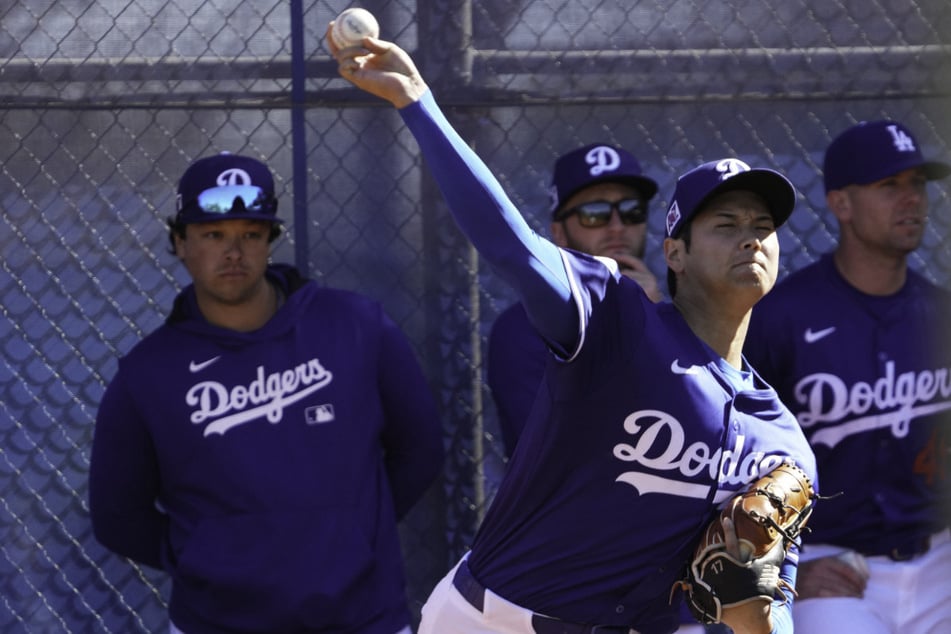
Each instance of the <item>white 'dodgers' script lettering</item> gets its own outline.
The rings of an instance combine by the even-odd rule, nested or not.
[[[848,436],[889,426],[895,438],[907,437],[911,421],[915,418],[951,409],[951,373],[948,368],[896,374],[894,362],[887,362],[884,375],[873,383],[857,382],[849,387],[838,375],[818,373],[802,378],[795,387],[795,399],[806,408],[797,414],[797,419],[805,430],[821,423],[836,423],[813,434],[809,441],[833,447]],[[874,407],[879,413],[867,415]]]
[[[700,441],[685,446],[685,434],[682,424],[668,413],[656,410],[642,410],[628,415],[624,422],[624,430],[636,438],[635,444],[621,443],[614,447],[614,456],[622,461],[635,463],[654,470],[676,472],[686,480],[706,470],[710,478],[727,485],[724,490],[718,490],[714,501],[719,502],[732,496],[740,486],[756,479],[760,474],[768,472],[783,461],[782,456],[753,452],[743,455],[745,437],[738,434],[734,448],[724,451],[719,447],[715,449]],[[618,476],[617,480],[631,485],[641,494],[658,492],[698,499],[707,498],[709,486],[637,471],[629,471]],[[669,440],[665,447],[662,439],[667,437]]]
[[[266,374],[263,365],[256,368],[256,378],[246,385],[237,385],[230,388],[216,381],[205,381],[192,386],[186,394],[186,403],[195,409],[190,417],[192,424],[202,424],[211,419],[215,419],[204,429],[204,436],[223,434],[233,427],[263,417],[273,424],[281,420],[286,406],[296,402],[330,383],[334,376],[315,359],[285,370]]]

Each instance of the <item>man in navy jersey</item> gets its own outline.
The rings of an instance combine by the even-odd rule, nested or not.
[[[287,265],[269,265],[270,244],[281,232],[272,174],[267,166],[250,157],[222,154],[197,160],[184,173],[178,187],[178,213],[169,221],[171,245],[193,280],[178,296],[165,323],[124,356],[104,395],[97,415],[90,470],[90,511],[96,538],[106,547],[137,562],[167,571],[173,581],[169,608],[172,634],[220,634],[231,632],[409,634],[409,620],[397,523],[435,480],[443,461],[441,426],[431,392],[405,337],[375,302],[354,293],[320,287]]]
[[[798,419],[815,452],[826,496],[836,496],[819,503],[805,535],[794,621],[799,632],[845,634],[934,634],[951,631],[951,542],[946,511],[949,498],[948,443],[951,426],[951,296],[908,267],[908,257],[921,243],[928,215],[927,182],[951,174],[948,164],[925,159],[917,139],[905,125],[894,120],[862,122],[842,132],[828,147],[823,164],[827,205],[839,225],[837,249],[786,278],[754,311],[746,347],[748,359],[776,389]]]
[[[555,160],[550,189],[552,219],[550,229],[552,240],[558,246],[598,256],[608,257],[617,261],[621,273],[636,281],[654,302],[663,299],[657,279],[643,261],[646,240],[649,202],[657,192],[657,183],[645,176],[635,156],[622,148],[604,143],[594,143],[572,150]],[[515,303],[502,312],[493,324],[488,340],[487,381],[495,402],[506,455],[510,459],[539,388],[549,354],[544,341],[533,328],[521,303]],[[703,630],[683,607],[679,634],[699,634]]]
[[[643,261],[647,232],[648,204],[657,191],[657,183],[644,175],[636,158],[624,149],[603,143],[595,143],[573,150],[556,159],[550,190],[552,219],[550,229],[553,242],[561,247],[616,260],[622,273],[639,283],[651,299],[658,302],[662,299],[657,280]],[[511,456],[540,384],[548,354],[545,344],[533,328],[522,305],[518,302],[502,312],[493,324],[488,341],[487,380],[496,405],[506,456]]]
[[[638,284],[621,274],[616,261],[563,249],[533,232],[492,174],[447,122],[408,54],[393,43],[365,37],[362,47],[339,49],[328,41],[342,77],[395,105],[414,137],[459,226],[491,266],[514,288],[551,355],[537,399],[496,496],[468,552],[433,591],[423,609],[420,634],[472,634],[490,632],[525,634],[669,634],[677,628],[680,596],[670,590],[682,575],[703,531],[723,503],[783,460],[794,460],[814,479],[814,457],[796,420],[740,356],[751,307],[772,287],[779,269],[776,231],[794,209],[795,193],[787,178],[769,169],[753,169],[733,157],[706,163],[680,177],[666,219],[665,260],[677,283],[673,303],[653,303]],[[772,602],[753,602],[725,610],[723,619],[737,634],[790,633],[792,592],[783,592]],[[793,544],[778,575],[794,585],[798,551]]]

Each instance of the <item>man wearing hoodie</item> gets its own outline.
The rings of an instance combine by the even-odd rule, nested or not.
[[[407,340],[376,302],[353,292],[320,287],[287,265],[269,265],[270,245],[280,232],[273,176],[266,165],[250,157],[222,153],[193,162],[179,181],[177,214],[169,220],[170,241],[193,281],[177,296],[167,321],[124,356],[102,399],[97,416],[90,469],[90,511],[96,538],[107,548],[144,565],[166,570],[171,578],[170,618],[172,634],[213,634],[243,632],[402,634],[410,631],[397,522],[417,502],[440,472],[443,456],[440,422],[431,392]]]

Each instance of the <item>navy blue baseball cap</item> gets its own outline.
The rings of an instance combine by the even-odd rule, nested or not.
[[[199,159],[190,165],[183,174],[178,184],[176,222],[185,224],[236,219],[262,220],[277,223],[283,222],[276,217],[277,205],[274,189],[274,179],[268,167],[263,163],[253,158],[224,152],[220,154]]]
[[[732,157],[705,163],[681,175],[677,182],[673,200],[667,212],[665,225],[667,236],[676,238],[686,223],[697,214],[713,196],[729,191],[742,190],[754,192],[764,198],[777,228],[787,220],[795,207],[796,195],[794,187],[786,177],[774,170],[763,168],[751,168],[743,161]]]
[[[597,143],[579,148],[563,155],[556,160],[549,192],[551,200],[550,210],[554,217],[566,201],[581,189],[602,182],[618,182],[630,185],[640,191],[647,201],[657,193],[658,186],[656,182],[642,174],[641,166],[635,157],[624,149],[607,144]]]
[[[908,169],[921,168],[928,180],[941,179],[951,174],[951,166],[939,161],[925,159],[914,135],[902,124],[889,119],[869,122],[861,122],[849,128],[834,139],[826,150],[823,167],[824,181],[826,192],[843,188],[849,185],[866,185],[892,176]]]

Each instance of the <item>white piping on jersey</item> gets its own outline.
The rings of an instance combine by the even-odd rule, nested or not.
[[[678,358],[672,362],[670,369],[673,374],[680,375],[695,375],[699,374],[699,366],[695,365],[681,366]]]
[[[569,357],[564,360],[567,362],[571,362],[579,355],[584,343],[585,339],[588,317],[586,313],[582,299],[581,292],[570,265],[567,254],[563,249],[559,248],[559,252],[567,275],[571,295],[574,301],[578,311],[578,340],[577,344]],[[617,270],[617,263],[613,259],[601,257],[594,258],[600,261],[611,270],[612,274]]]

